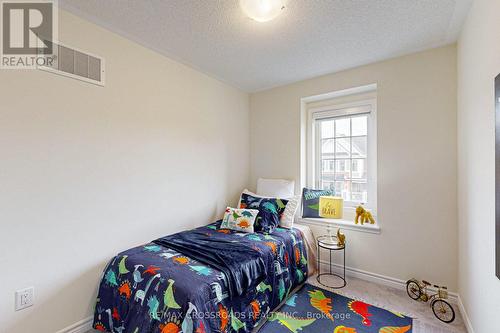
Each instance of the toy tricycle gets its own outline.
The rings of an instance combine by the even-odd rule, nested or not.
[[[451,323],[455,318],[455,313],[453,307],[445,300],[448,298],[448,294],[447,287],[442,287],[435,285],[433,286],[437,289],[437,293],[430,295],[426,289],[432,284],[424,280],[420,281],[416,279],[411,279],[406,282],[406,286],[407,292],[410,298],[414,300],[419,300],[425,302],[430,301],[430,305],[432,309],[435,316],[440,320],[446,323]]]

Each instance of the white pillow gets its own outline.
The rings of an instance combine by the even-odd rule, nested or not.
[[[279,225],[284,228],[291,228],[293,227],[294,219],[296,213],[299,206],[299,204],[301,200],[301,196],[297,195],[289,199],[287,204],[285,210],[281,216]]]
[[[282,215],[280,219],[279,226],[285,228],[293,228],[294,218],[298,208],[301,200],[301,195],[297,195],[290,198],[282,198],[289,201],[286,205],[285,210]],[[250,195],[261,198],[277,198],[273,196],[268,196],[256,194],[252,192],[245,188],[242,193]],[[241,195],[238,203],[238,207],[240,207],[241,199]]]
[[[294,188],[295,184],[293,180],[275,179],[269,179],[259,178],[257,182],[257,194],[262,196],[276,198],[284,198],[282,199],[292,198],[294,195]]]

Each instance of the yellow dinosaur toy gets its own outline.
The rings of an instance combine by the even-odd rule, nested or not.
[[[365,222],[372,224],[375,224],[375,221],[372,215],[369,211],[365,210],[364,207],[360,206],[359,205],[356,209],[355,225],[356,224],[361,223],[362,226]]]
[[[345,246],[345,234],[343,234],[339,228],[337,231],[337,245],[340,247]]]

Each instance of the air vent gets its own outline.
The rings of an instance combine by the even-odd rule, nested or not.
[[[53,60],[50,66],[39,66],[38,68],[41,70],[57,74],[95,84],[102,86],[104,86],[105,73],[104,68],[105,63],[103,58],[57,43],[53,43],[53,49],[54,55]]]

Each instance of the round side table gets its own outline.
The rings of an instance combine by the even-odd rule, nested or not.
[[[334,289],[339,289],[345,287],[347,284],[345,274],[345,250],[346,244],[340,247],[337,243],[337,236],[331,236],[325,235],[317,238],[318,256],[318,269],[317,282],[326,287]],[[332,251],[343,251],[343,276],[332,272]],[[321,249],[325,249],[329,251],[329,272],[325,273],[321,273],[320,259]],[[343,284],[339,286],[332,286],[325,284],[321,281],[321,277],[326,275],[333,276],[340,278],[342,280]]]

